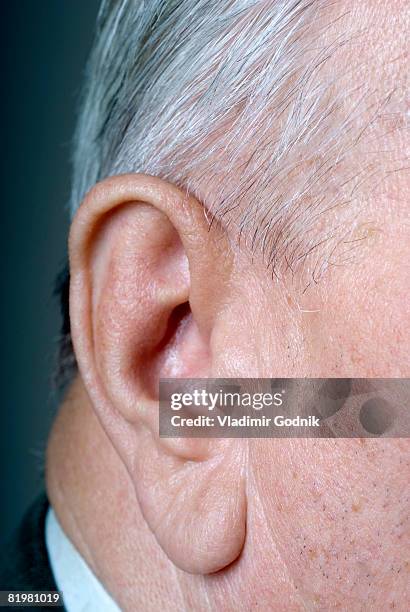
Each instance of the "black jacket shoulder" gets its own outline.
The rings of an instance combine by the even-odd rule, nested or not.
[[[0,590],[5,591],[56,591],[57,587],[53,575],[47,551],[45,537],[45,520],[49,505],[46,495],[42,494],[32,505],[25,514],[20,525],[2,551],[0,557]],[[29,610],[28,606],[20,609]],[[40,610],[40,606],[33,609]]]

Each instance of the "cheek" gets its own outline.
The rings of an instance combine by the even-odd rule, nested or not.
[[[410,239],[391,224],[390,229],[378,237],[378,242],[368,244],[368,249],[358,253],[357,261],[346,267],[332,272],[310,293],[303,298],[300,325],[303,332],[304,343],[311,363],[311,376],[326,377],[408,377],[410,373],[410,354],[408,348],[410,344],[410,301],[407,293],[410,282]]]
[[[305,440],[254,441],[251,445],[251,471],[249,503],[249,512],[258,527],[254,532],[260,534],[260,542],[255,541],[255,558],[258,558],[258,545],[264,550],[266,565],[266,541],[270,542],[274,557],[280,556],[282,568],[272,567],[272,576],[275,572],[288,574],[304,600],[323,609],[340,606],[346,610],[349,604],[358,610],[358,602],[372,602],[385,610],[393,589],[403,594],[408,580],[409,568],[406,558],[409,533],[408,501],[402,493],[408,489],[410,454],[408,441]]]
[[[235,282],[227,293],[225,307],[218,315],[212,340],[215,355],[214,376],[273,377],[410,377],[410,325],[410,302],[408,295],[410,280],[410,241],[403,223],[398,228],[390,218],[385,221],[385,231],[376,233],[358,252],[357,260],[350,264],[330,271],[317,285],[304,292],[297,289],[299,283],[273,280],[261,263],[255,260],[253,266],[239,265]],[[375,227],[383,226],[381,219],[375,219]]]

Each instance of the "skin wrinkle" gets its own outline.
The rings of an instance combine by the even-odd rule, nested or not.
[[[181,575],[176,566],[173,566],[172,570],[174,575],[175,583],[177,586],[178,591],[180,599],[180,604],[184,607],[180,608],[182,612],[190,609],[186,606],[186,600],[184,594],[181,584],[181,578],[180,580]]]
[[[298,588],[297,588],[295,580],[283,554],[279,548],[272,532],[268,531],[268,533],[272,548],[277,552],[283,564],[287,569],[287,574],[293,586],[293,593],[297,598],[303,610],[310,612],[314,607],[309,606],[307,602],[303,600],[302,595]],[[254,505],[259,504],[257,506],[265,518],[265,524],[268,524],[267,516],[267,512],[260,495],[260,490],[254,486],[252,499]],[[250,483],[255,482],[255,478],[253,472],[255,468],[252,466],[250,467],[252,480],[249,477],[248,481],[248,488]]]
[[[101,576],[99,569],[98,559],[91,547],[89,546],[86,531],[80,517],[81,512],[79,512],[69,495],[66,495],[65,482],[58,473],[53,473],[53,494],[58,502],[56,502],[58,505],[66,508],[66,513],[65,517],[68,523],[63,524],[63,528],[68,528],[75,531],[77,535],[77,548],[83,550],[87,557],[89,565],[97,576]],[[68,409],[72,401],[71,396],[75,394],[71,393],[66,400],[66,405]]]

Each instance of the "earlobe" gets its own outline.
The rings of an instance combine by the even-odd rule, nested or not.
[[[218,250],[224,251],[221,239],[211,234],[199,203],[160,179],[141,175],[126,175],[108,179],[91,191],[77,213],[70,235],[70,254],[71,274],[70,309],[74,346],[82,378],[101,422],[131,476],[144,516],[163,549],[178,566],[190,572],[206,573],[216,571],[232,562],[239,555],[245,536],[246,505],[243,473],[244,457],[242,445],[232,441],[182,438],[169,440],[158,437],[158,382],[160,377],[207,377],[212,375],[212,327],[224,278],[224,268],[218,260]]]

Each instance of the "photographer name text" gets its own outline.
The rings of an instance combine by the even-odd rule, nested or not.
[[[302,417],[288,418],[283,415],[277,415],[273,418],[264,416],[256,417],[250,417],[248,414],[240,417],[232,417],[229,415],[219,415],[215,417],[200,415],[193,417],[183,417],[179,415],[174,415],[170,418],[172,427],[202,428],[219,427],[242,428],[255,427],[259,428],[280,427],[320,427],[320,420],[317,416],[310,415],[307,417]]]

